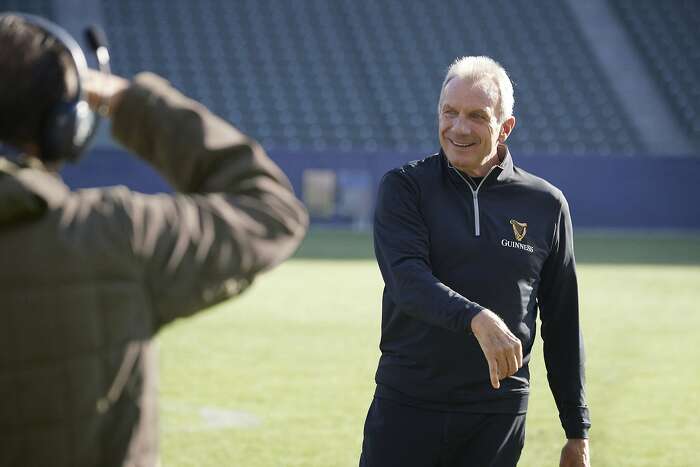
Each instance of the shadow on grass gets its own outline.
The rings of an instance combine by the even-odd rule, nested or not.
[[[581,264],[597,263],[610,264],[660,264],[683,265],[700,265],[700,234],[695,235],[627,232],[595,233],[584,232],[576,235],[575,243],[577,262]],[[303,259],[346,260],[375,260],[371,233],[329,229],[311,229],[294,258]]]

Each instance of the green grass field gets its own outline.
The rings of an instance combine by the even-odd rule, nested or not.
[[[262,277],[245,295],[169,327],[159,338],[161,354],[161,446],[164,466],[356,466],[361,446],[363,421],[373,393],[373,377],[377,362],[382,281],[373,258],[369,235],[338,231],[312,231],[295,258]],[[592,414],[591,446],[594,467],[665,467],[698,465],[695,450],[700,443],[700,304],[700,236],[619,234],[582,234],[576,238],[583,326],[587,350],[588,399]],[[519,466],[529,467],[556,466],[564,438],[547,384],[539,336],[532,358],[532,388],[525,449]]]

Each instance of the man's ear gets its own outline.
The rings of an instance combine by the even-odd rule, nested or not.
[[[498,139],[499,143],[504,143],[514,128],[516,123],[516,120],[514,116],[510,116],[501,124],[500,131]]]

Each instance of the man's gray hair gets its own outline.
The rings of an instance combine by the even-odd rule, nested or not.
[[[499,124],[512,115],[513,111],[514,101],[513,85],[505,70],[499,63],[487,56],[465,56],[455,60],[451,65],[448,70],[442,85],[438,105],[438,116],[440,113],[440,109],[444,94],[445,88],[450,81],[455,77],[476,81],[483,79],[490,79],[497,85],[499,96],[496,112],[496,116]]]

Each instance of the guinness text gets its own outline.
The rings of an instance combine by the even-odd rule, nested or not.
[[[503,239],[501,241],[501,245],[505,247],[520,249],[531,253],[535,252],[532,246],[524,244],[519,242]]]

